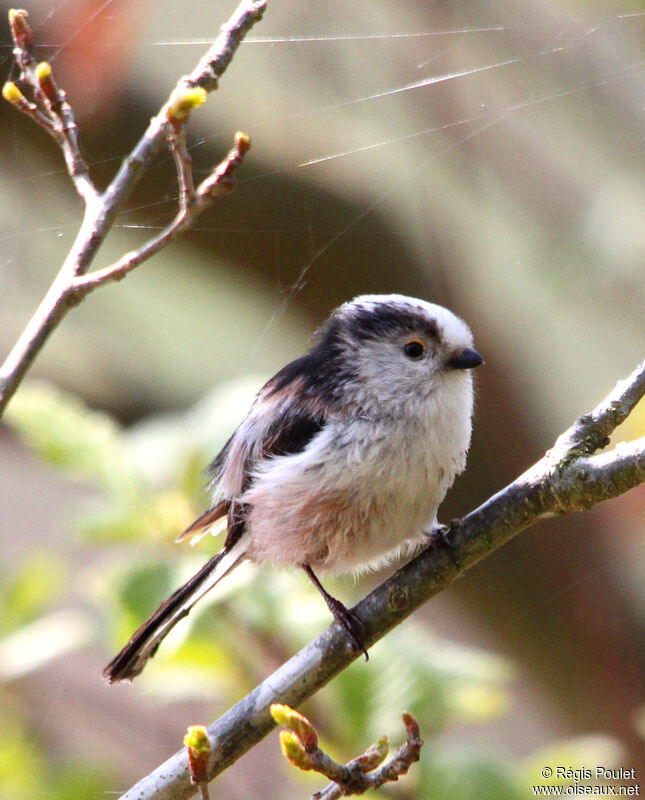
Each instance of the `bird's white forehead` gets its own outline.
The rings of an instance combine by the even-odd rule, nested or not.
[[[456,346],[472,346],[473,340],[472,334],[467,324],[447,308],[418,298],[397,294],[375,295],[361,295],[344,304],[340,308],[341,313],[350,315],[354,312],[362,310],[378,314],[380,309],[389,308],[400,308],[402,315],[407,312],[420,313],[437,324],[441,337],[446,344]]]

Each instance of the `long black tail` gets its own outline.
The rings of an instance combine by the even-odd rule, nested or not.
[[[141,672],[149,659],[154,656],[160,643],[173,627],[188,614],[195,603],[232,569],[237,565],[243,556],[236,546],[228,550],[224,550],[212,557],[198,572],[161,604],[154,614],[135,632],[128,643],[104,669],[103,675],[111,684],[124,679],[131,680]]]

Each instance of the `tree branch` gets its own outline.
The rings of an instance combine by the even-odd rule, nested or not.
[[[284,725],[286,729],[280,733],[280,741],[283,754],[292,766],[305,771],[316,771],[331,780],[331,784],[312,796],[312,800],[337,800],[342,796],[363,794],[372,789],[378,788],[385,783],[397,781],[400,776],[407,774],[412,764],[419,761],[421,749],[423,745],[417,720],[408,712],[403,712],[402,717],[406,730],[406,741],[387,763],[383,763],[389,751],[389,743],[386,736],[381,737],[362,754],[345,765],[338,763],[319,746],[317,733],[309,720],[298,712],[285,705],[274,703],[269,711],[277,724]],[[188,755],[189,768],[194,759],[193,752],[189,746]]]
[[[190,227],[202,211],[224,192],[231,189],[233,172],[248,148],[248,138],[237,136],[235,148],[199,187],[196,193],[192,192],[192,177],[185,177],[191,161],[180,144],[183,134],[183,126],[196,102],[188,102],[188,113],[182,118],[177,115],[178,106],[188,98],[214,90],[245,35],[264,13],[267,0],[242,0],[230,20],[223,26],[217,39],[190,74],[182,77],[131,153],[125,158],[113,180],[103,193],[99,194],[93,184],[79,151],[74,116],[63,91],[55,85],[50,65],[45,62],[37,64],[32,52],[33,36],[24,11],[12,10],[9,17],[14,44],[14,56],[20,71],[20,78],[3,86],[3,97],[30,117],[56,139],[62,149],[70,176],[85,205],[83,220],[72,248],[40,305],[0,369],[0,416],[24,376],[49,337],[67,313],[95,288],[122,277],[170,242],[182,231]],[[180,210],[173,221],[162,233],[109,267],[84,277],[119,212],[134,188],[163,146],[168,140],[177,164],[180,186]],[[24,96],[21,86],[32,93],[34,102]]]
[[[152,238],[137,250],[127,253],[115,263],[107,267],[76,278],[72,282],[71,288],[79,299],[95,289],[113,281],[120,280],[141,263],[170,243],[178,234],[191,227],[204,210],[212,205],[217,198],[234,188],[234,173],[251,145],[247,135],[237,132],[235,144],[226,157],[195,190],[192,184],[192,174],[188,167],[190,161],[182,161],[183,153],[176,156],[180,189],[180,209],[173,221],[156,236]]]
[[[69,174],[81,198],[88,204],[97,199],[98,193],[90,178],[88,167],[81,155],[78,141],[77,128],[72,108],[67,101],[65,92],[60,89],[55,82],[50,64],[43,62],[38,63],[33,52],[34,41],[33,34],[27,20],[27,11],[12,8],[9,12],[9,22],[14,43],[13,56],[20,73],[19,81],[33,92],[36,103],[32,103],[26,99],[16,84],[12,82],[5,85],[3,92],[5,99],[31,118],[57,141],[63,153]]]
[[[621,494],[645,481],[645,437],[598,455],[592,454],[607,444],[608,438],[645,394],[645,365],[644,361],[626,380],[622,381],[590,414],[584,415],[559,437],[553,448],[525,473],[450,528],[450,548],[430,546],[365,597],[353,610],[364,625],[366,645],[372,645],[424,603],[451,583],[465,571],[541,518],[584,509]],[[277,703],[295,707],[310,697],[357,658],[357,653],[349,648],[346,633],[335,623],[289,660],[208,728],[211,745],[211,758],[208,775],[211,780],[263,738],[274,726],[270,706]],[[182,749],[122,796],[121,800],[183,800],[194,792],[186,766],[186,752]]]

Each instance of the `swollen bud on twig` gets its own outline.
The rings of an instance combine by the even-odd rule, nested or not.
[[[271,715],[276,723],[286,727],[297,736],[303,747],[307,750],[312,750],[318,747],[318,740],[316,732],[308,719],[298,712],[286,705],[280,704],[272,704],[270,708]]]
[[[363,772],[367,773],[375,769],[384,761],[388,754],[389,750],[389,742],[387,736],[382,736],[378,741],[367,749],[364,754],[353,760],[360,765]]]
[[[32,118],[38,124],[45,128],[51,135],[56,135],[56,130],[50,119],[40,112],[35,104],[28,100],[14,82],[6,82],[2,89],[2,95],[4,99],[13,105],[19,110]]]
[[[35,75],[40,89],[50,103],[55,103],[58,99],[58,91],[53,79],[51,65],[47,62],[39,62],[35,69]]]
[[[185,122],[188,118],[193,110],[197,109],[205,102],[207,95],[206,90],[201,87],[195,87],[176,92],[171,99],[167,107],[166,114],[169,121],[175,124]]]
[[[246,153],[250,149],[251,143],[250,137],[246,133],[236,132],[234,146],[218,166],[198,186],[196,192],[199,199],[204,202],[209,203],[225,193],[229,192],[233,189],[235,184],[234,173],[241,163]]]
[[[8,13],[9,25],[10,23],[12,37],[17,47],[29,51],[33,45],[33,33],[27,21],[28,14],[27,11],[20,9],[10,9]]]
[[[410,712],[404,711],[402,714],[402,719],[405,726],[408,737],[415,740],[420,738],[420,733],[418,721],[416,719]]]
[[[296,767],[304,771],[309,771],[314,768],[303,746],[298,738],[288,730],[280,731],[280,744],[283,753],[291,765]]]
[[[187,732],[184,738],[184,743],[188,749],[188,765],[192,783],[196,785],[202,783],[206,783],[208,779],[207,774],[210,752],[210,741],[205,727],[200,725],[188,727]]]
[[[235,135],[235,146],[241,157],[250,149],[251,145],[251,140],[248,134],[238,131]]]
[[[9,81],[4,84],[2,90],[2,95],[5,100],[14,105],[19,105],[25,100],[24,96],[16,84]]]
[[[51,78],[52,71],[51,66],[48,62],[44,61],[37,64],[35,69],[35,73],[39,83],[41,83]]]
[[[360,794],[389,782],[397,781],[400,776],[407,773],[412,763],[418,761],[423,744],[416,719],[408,712],[402,714],[406,728],[407,740],[389,761],[384,763],[389,751],[388,737],[383,736],[362,754],[345,765],[338,763],[318,747],[317,736],[309,720],[286,705],[272,704],[269,710],[275,722],[286,726],[289,730],[280,732],[280,744],[284,755],[293,766],[306,771],[312,770],[320,773],[333,782],[324,790],[314,794],[312,800],[330,799],[352,794]]]

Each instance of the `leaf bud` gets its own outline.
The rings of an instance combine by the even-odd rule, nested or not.
[[[290,764],[304,771],[310,771],[313,767],[311,762],[304,748],[299,740],[294,734],[287,730],[280,731],[280,743],[282,751]]]
[[[168,104],[166,112],[168,120],[175,124],[185,122],[189,117],[192,111],[198,108],[205,102],[207,95],[206,90],[199,86],[180,91],[173,94]]]
[[[5,100],[12,104],[17,105],[21,103],[25,99],[24,96],[18,87],[14,82],[9,81],[4,84],[2,90],[2,95]]]
[[[278,704],[271,704],[270,711],[273,718],[278,724],[283,725],[293,732],[298,738],[306,750],[314,750],[318,745],[318,741],[316,732],[308,719],[298,712],[286,705]]]

